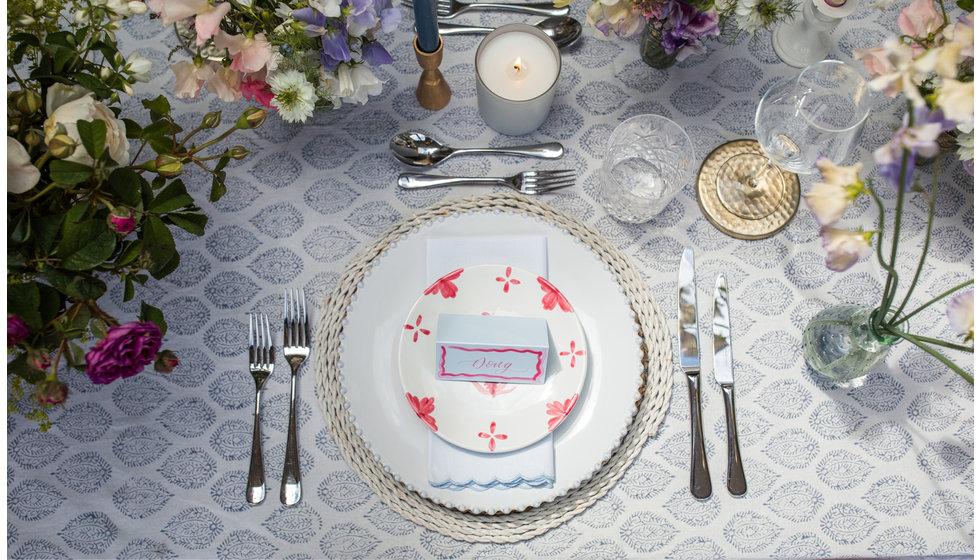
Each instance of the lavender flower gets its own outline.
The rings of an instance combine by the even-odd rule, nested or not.
[[[703,37],[720,35],[718,12],[714,10],[702,11],[684,2],[677,0],[669,0],[666,6],[667,16],[670,26],[662,32],[662,39],[661,44],[668,55],[678,52],[677,60],[683,60],[691,54],[706,54],[707,48],[701,40]]]
[[[947,307],[947,317],[954,331],[966,341],[974,341],[974,290],[971,289],[958,295],[951,299]]]
[[[851,231],[825,226],[820,229],[820,234],[823,240],[823,246],[828,252],[825,263],[829,269],[840,272],[846,270],[852,266],[859,260],[871,254],[872,247],[870,242],[873,232]]]
[[[890,183],[894,188],[899,188],[902,172],[903,151],[908,150],[909,156],[905,159],[904,184],[900,186],[904,191],[911,187],[914,181],[914,162],[916,155],[930,157],[937,154],[939,148],[936,140],[940,133],[955,127],[955,123],[946,119],[940,110],[932,112],[924,105],[915,110],[915,126],[909,126],[909,115],[905,116],[904,122],[890,142],[877,149],[874,153],[874,159],[880,166],[879,175]]]

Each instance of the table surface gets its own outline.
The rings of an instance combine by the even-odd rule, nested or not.
[[[743,241],[724,236],[702,216],[690,185],[652,222],[634,226],[613,220],[596,201],[601,152],[612,129],[625,118],[650,112],[671,117],[689,132],[700,158],[725,141],[753,136],[754,109],[765,88],[796,71],[775,56],[768,32],[727,45],[712,41],[708,56],[693,57],[665,71],[649,68],[638,57],[638,39],[608,40],[587,36],[566,52],[553,110],[541,130],[520,139],[498,135],[486,126],[477,112],[472,63],[479,36],[447,37],[442,68],[454,92],[450,106],[435,112],[420,108],[413,93],[420,72],[410,47],[411,14],[384,40],[395,60],[378,71],[386,87],[366,105],[319,114],[304,125],[291,125],[271,116],[261,129],[232,137],[255,153],[229,167],[229,193],[216,204],[207,202],[208,179],[194,172],[185,181],[211,220],[202,238],[176,233],[182,258],[177,272],[137,294],[162,308],[170,326],[164,346],[177,352],[182,364],[169,376],[149,371],[104,387],[92,386],[82,374],[66,374],[72,394],[46,434],[22,417],[8,417],[8,555],[12,558],[104,557],[473,558],[701,558],[973,555],[974,388],[911,345],[898,345],[862,389],[833,389],[804,366],[799,338],[806,321],[821,308],[840,302],[876,303],[884,276],[871,259],[842,274],[827,270],[814,219],[804,206],[784,231],[767,240]],[[749,492],[738,499],[724,490],[726,436],[721,394],[706,368],[703,396],[710,470],[715,491],[709,500],[697,501],[688,493],[689,417],[685,379],[676,371],[668,417],[618,484],[591,508],[550,532],[524,542],[502,545],[465,543],[425,529],[389,510],[345,464],[317,405],[313,366],[301,371],[299,421],[305,499],[295,508],[283,508],[276,499],[286,440],[289,383],[285,361],[264,388],[262,421],[269,497],[258,507],[244,503],[255,389],[246,367],[247,311],[267,311],[278,317],[284,288],[304,287],[314,305],[331,292],[348,262],[385,228],[431,204],[491,190],[473,187],[399,193],[394,178],[404,169],[386,152],[389,137],[410,128],[425,131],[457,147],[558,140],[567,148],[563,160],[541,166],[575,168],[580,178],[576,186],[542,200],[592,226],[635,261],[676,335],[676,268],[683,245],[696,247],[702,310],[716,273],[727,273],[731,291],[739,426]],[[941,175],[932,249],[916,302],[973,275],[974,182],[950,156]],[[175,38],[155,20],[135,18],[120,33],[123,50],[138,50],[153,61],[157,76],[137,93],[146,98],[173,88],[166,58]],[[897,6],[882,12],[864,7],[834,30],[830,58],[849,60],[852,49],[875,46],[896,28]],[[902,114],[903,103],[879,96],[856,155],[871,169],[870,152],[887,140]],[[438,171],[453,174],[508,174],[536,164],[534,160],[472,156],[447,161]],[[172,101],[189,129],[209,110],[223,110],[227,122],[245,106],[206,97]],[[924,205],[917,201],[904,221],[910,237],[903,246],[901,272],[910,277],[925,222]],[[913,329],[937,336],[950,336],[942,306],[922,314]],[[517,15],[484,12],[460,19],[490,26],[521,20]],[[134,317],[139,302],[122,303],[122,286],[112,287],[108,307]],[[851,223],[872,227],[872,209],[865,203],[847,215]],[[584,22],[587,2],[578,0],[572,14]],[[953,357],[972,372],[972,355]],[[882,189],[887,205],[895,195]]]

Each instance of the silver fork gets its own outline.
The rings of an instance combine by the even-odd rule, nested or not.
[[[261,390],[266,380],[274,372],[274,352],[268,318],[265,314],[249,314],[249,370],[254,380],[256,389],[252,448],[246,495],[247,501],[252,504],[261,503],[265,497],[265,484],[260,431],[260,404]]]
[[[280,498],[282,503],[287,506],[295,505],[300,501],[302,493],[297,439],[296,412],[296,387],[297,373],[300,366],[308,357],[311,350],[309,324],[304,290],[285,290],[284,299],[284,322],[283,353],[291,368],[290,403],[286,450]]]
[[[526,171],[510,177],[460,177],[415,173],[402,173],[398,179],[398,186],[404,189],[419,189],[452,186],[488,185],[509,187],[524,194],[534,195],[574,185],[576,173],[572,170],[550,170],[548,171]]]
[[[436,13],[441,18],[450,19],[469,10],[486,9],[493,9],[515,11],[536,15],[551,16],[567,16],[570,10],[568,6],[556,8],[552,2],[520,3],[475,2],[469,3],[456,0],[436,0]],[[413,0],[401,0],[402,5],[409,8],[413,8]]]

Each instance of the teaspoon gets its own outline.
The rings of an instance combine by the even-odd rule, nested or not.
[[[559,143],[552,142],[543,144],[497,148],[454,148],[446,146],[433,138],[419,132],[406,132],[395,135],[390,141],[389,146],[395,158],[408,165],[428,167],[435,166],[447,158],[457,154],[489,153],[496,154],[526,156],[553,159],[561,157],[564,152],[563,146]]]
[[[539,22],[534,26],[541,30],[553,40],[559,49],[572,44],[580,37],[582,29],[581,24],[573,18],[562,16],[551,16]],[[440,35],[468,34],[491,33],[494,28],[454,24],[439,22],[438,26]]]

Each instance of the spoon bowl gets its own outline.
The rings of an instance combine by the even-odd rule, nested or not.
[[[392,137],[389,143],[390,150],[395,158],[406,165],[425,167],[435,166],[451,156],[459,154],[486,153],[525,156],[553,159],[563,156],[564,149],[562,145],[554,142],[534,145],[499,148],[452,148],[421,132],[403,132]]]

